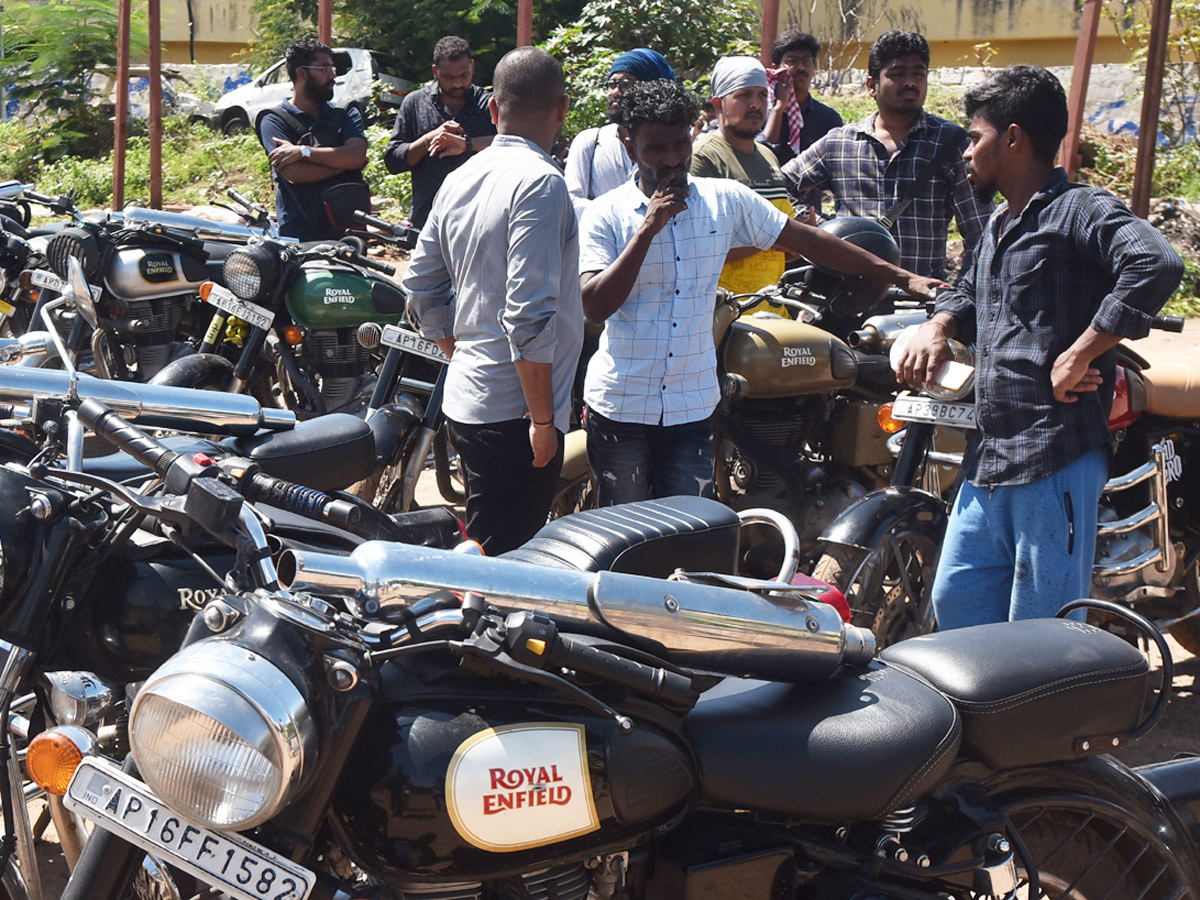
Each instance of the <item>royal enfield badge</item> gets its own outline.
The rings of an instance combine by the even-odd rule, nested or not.
[[[592,794],[587,762],[584,728],[580,725],[536,723],[500,727],[479,732],[461,744],[453,756],[447,772],[446,797],[448,810],[455,828],[464,839],[480,849],[499,852],[520,850],[565,840],[597,830],[600,826]]]

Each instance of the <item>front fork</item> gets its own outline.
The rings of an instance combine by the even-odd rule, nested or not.
[[[28,737],[28,720],[18,712],[13,712],[11,708],[18,687],[32,665],[33,653],[25,648],[5,640],[0,640],[0,715],[4,728],[0,750],[2,754],[6,794],[3,800],[3,834],[10,839],[15,838],[15,854],[20,867],[25,895],[31,900],[41,900],[41,888],[36,855],[33,846],[33,831],[28,814],[21,763],[15,737]],[[6,852],[0,850],[0,876],[12,863]]]

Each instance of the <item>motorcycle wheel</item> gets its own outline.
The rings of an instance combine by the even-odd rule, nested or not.
[[[1170,849],[1122,810],[1099,799],[1068,797],[1041,803],[1032,800],[1009,808],[1005,811],[1038,871],[1039,897],[1049,900],[1161,900],[1186,894],[1186,880],[1174,860]],[[1029,897],[1026,869],[1018,856],[1021,881],[1015,896]]]
[[[1177,623],[1170,628],[1170,634],[1185,650],[1194,655],[1200,654],[1200,621],[1192,617]],[[1184,576],[1184,598],[1186,607],[1189,611],[1200,608],[1200,561],[1196,561],[1190,568]]]
[[[931,535],[917,529],[903,529],[888,535],[885,543],[869,550],[841,545],[830,545],[814,567],[812,577],[836,586],[845,596],[852,610],[852,624],[872,629],[880,649],[926,630],[921,623],[931,619],[927,610],[940,545]]]

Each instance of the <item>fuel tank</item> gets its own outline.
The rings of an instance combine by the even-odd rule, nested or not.
[[[314,329],[329,329],[355,327],[367,322],[394,323],[399,322],[405,311],[405,293],[393,283],[371,278],[352,270],[309,267],[305,267],[293,281],[286,294],[286,307],[293,320],[302,327]]]
[[[848,345],[828,332],[809,324],[775,316],[757,315],[742,316],[730,326],[724,346],[722,357],[726,372],[746,378],[748,390],[744,396],[751,398],[778,398],[825,392],[850,386],[856,381],[858,366],[854,353]]]
[[[116,297],[128,300],[146,300],[193,293],[210,275],[204,261],[174,250],[135,248],[123,249],[117,252],[104,275],[105,287]]]
[[[423,684],[396,666],[383,673],[382,699],[353,752],[354,765],[344,774],[335,794],[335,819],[357,862],[380,879],[470,881],[492,879],[535,869],[559,859],[577,859],[610,845],[633,846],[683,810],[696,782],[689,750],[669,723],[636,719],[631,734],[620,735],[612,721],[564,703],[562,697],[499,679],[454,676],[450,685]]]

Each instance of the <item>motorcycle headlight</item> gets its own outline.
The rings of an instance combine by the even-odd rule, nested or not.
[[[233,251],[227,256],[223,266],[223,278],[226,287],[242,300],[253,301],[274,289],[277,280],[278,268],[278,257],[272,249],[263,245],[250,245]]]
[[[951,341],[952,358],[938,373],[938,377],[926,383],[924,390],[931,396],[942,401],[953,402],[966,397],[974,389],[974,364],[975,356],[973,347],[967,347],[956,341]]]
[[[188,646],[156,671],[140,690],[130,713],[129,731],[132,751],[142,777],[165,804],[196,823],[217,829],[244,830],[271,818],[293,795],[306,769],[311,769],[316,750],[315,730],[302,694],[285,674],[258,653],[226,642],[209,640]]]

